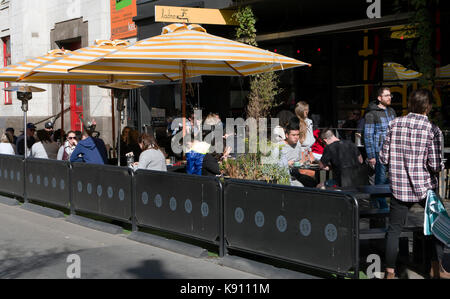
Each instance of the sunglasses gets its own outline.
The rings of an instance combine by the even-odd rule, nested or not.
[[[72,140],[77,138],[76,137],[68,137],[68,140]]]

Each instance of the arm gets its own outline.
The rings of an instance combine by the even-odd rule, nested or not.
[[[427,146],[428,153],[427,160],[427,166],[429,170],[435,173],[439,173],[444,167],[443,158],[442,160],[443,154],[442,150],[443,146],[443,135],[439,128],[433,125],[432,130],[433,137],[431,141]]]
[[[73,152],[70,158],[70,162],[74,163],[75,162],[84,162],[82,157],[79,157],[80,153],[82,155],[81,149],[80,146],[77,146]]]
[[[375,121],[373,113],[369,112],[366,116],[365,120],[364,133],[365,148],[369,160],[371,159],[375,159],[375,142],[374,138],[375,134]]]
[[[208,154],[206,154],[204,158],[203,164],[203,168],[204,168],[211,173],[215,174],[216,175],[220,175],[221,173],[219,165],[212,155]]]
[[[64,145],[60,147],[58,151],[57,158],[57,160],[62,160],[65,148]]]
[[[392,136],[392,126],[393,124],[391,123],[388,128],[384,142],[379,156],[380,162],[381,163],[385,165],[389,164],[390,144],[391,144]]]

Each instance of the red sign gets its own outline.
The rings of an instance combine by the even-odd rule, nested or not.
[[[119,39],[123,39],[136,36],[137,34],[137,27],[133,21],[133,17],[137,16],[137,9],[136,0],[110,0],[111,12],[111,40]]]

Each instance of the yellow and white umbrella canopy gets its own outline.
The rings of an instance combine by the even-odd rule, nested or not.
[[[95,60],[106,55],[119,50],[129,45],[129,43],[124,41],[119,41],[97,40],[95,45],[76,50],[71,52],[69,51],[64,55],[57,56],[57,58],[30,69],[19,77],[20,82],[51,83],[58,83],[63,82],[67,84],[92,85],[96,85],[103,84],[107,82],[118,81],[140,81],[167,80],[164,76],[152,74],[132,74],[128,75],[94,74],[79,73],[75,72],[69,73],[69,69]]]
[[[310,65],[301,61],[241,43],[216,36],[207,33],[205,29],[198,25],[173,24],[163,28],[163,34],[139,41],[135,44],[112,53],[93,62],[71,69],[71,72],[86,73],[129,74],[156,73],[162,74],[171,80],[178,80],[182,75],[182,65],[186,63],[187,77],[193,77],[205,75],[236,76],[246,76],[271,71],[283,70],[294,67]]]
[[[52,61],[69,53],[71,51],[66,51],[58,49],[57,50],[49,51],[46,55],[24,61],[16,64],[10,65],[4,68],[0,69],[0,81],[5,82],[13,82],[17,81],[20,77],[29,72],[35,68],[39,66]]]
[[[413,80],[418,78],[422,76],[422,73],[412,70],[406,68],[402,65],[397,63],[390,62],[388,63],[384,63],[383,73],[383,77],[384,81],[406,80]]]
[[[450,64],[447,65],[439,68],[437,68],[436,73],[436,77],[439,78],[450,78]]]

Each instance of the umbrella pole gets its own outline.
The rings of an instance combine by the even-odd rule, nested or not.
[[[61,144],[64,145],[64,133],[63,135],[64,129],[64,90],[65,86],[63,81],[61,84],[61,134]]]
[[[182,71],[182,107],[183,127],[183,137],[185,137],[186,133],[186,61],[184,60],[181,61]]]
[[[116,143],[115,120],[115,113],[114,94],[114,90],[111,90],[111,94],[112,112],[112,133],[113,151],[113,157],[112,157],[113,159],[115,154],[116,148]],[[120,136],[120,127],[119,130],[119,135],[117,136]],[[119,147],[120,145],[120,140],[119,142]]]

